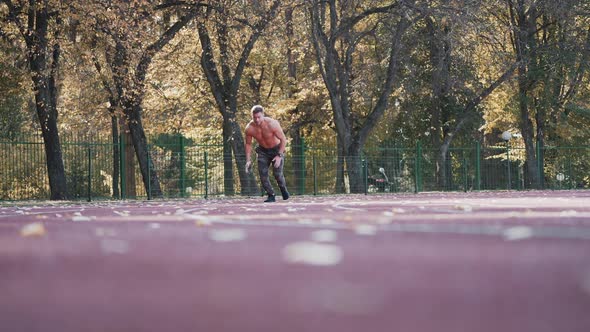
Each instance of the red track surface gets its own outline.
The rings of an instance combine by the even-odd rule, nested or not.
[[[425,193],[416,195],[376,196],[296,197],[286,202],[263,204],[260,198],[174,201],[78,203],[36,203],[12,205],[5,203],[0,207],[0,326],[2,331],[333,331],[453,331],[590,331],[590,191],[554,191],[544,192]],[[29,224],[36,223],[31,236],[25,236]]]

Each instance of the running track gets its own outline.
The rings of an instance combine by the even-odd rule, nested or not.
[[[345,332],[416,331],[519,331],[590,331],[590,191],[529,191],[525,192],[427,193],[414,195],[294,197],[289,201],[263,205],[260,198],[131,202],[66,203],[36,202],[0,205],[0,331],[241,331],[272,332],[331,331]]]

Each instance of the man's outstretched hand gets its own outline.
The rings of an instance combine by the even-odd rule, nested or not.
[[[248,160],[245,165],[245,171],[247,175],[250,171],[251,164],[252,164],[250,160]]]

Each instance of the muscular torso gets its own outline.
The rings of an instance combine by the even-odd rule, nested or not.
[[[265,148],[272,148],[280,144],[280,140],[277,136],[276,132],[279,126],[277,121],[270,118],[265,117],[263,122],[260,126],[256,126],[252,121],[247,128],[247,133],[251,136],[257,141],[259,145]]]

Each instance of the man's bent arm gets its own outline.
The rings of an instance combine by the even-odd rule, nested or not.
[[[277,126],[275,134],[278,139],[279,137],[280,142],[279,153],[284,154],[286,149],[286,137],[280,125],[277,121]]]

